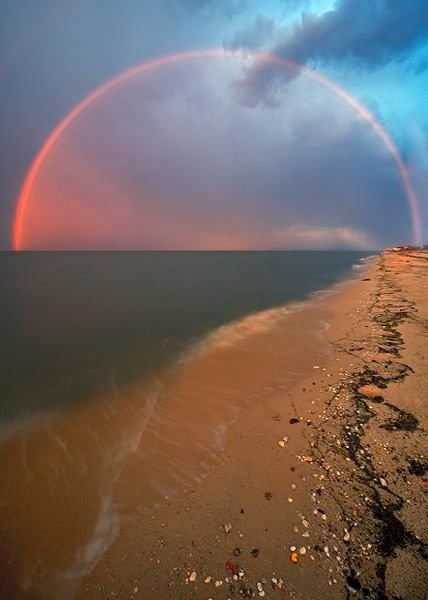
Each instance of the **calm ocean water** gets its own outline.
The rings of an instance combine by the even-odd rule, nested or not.
[[[0,347],[0,421],[4,422],[80,401],[99,393],[120,387],[175,359],[190,344],[214,328],[244,315],[304,298],[312,292],[325,288],[346,275],[358,261],[370,253],[352,252],[104,252],[0,253],[0,278],[2,290],[0,297],[1,338]]]

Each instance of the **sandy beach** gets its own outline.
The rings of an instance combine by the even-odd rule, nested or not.
[[[385,251],[366,268],[358,279],[349,282],[294,315],[287,335],[285,327],[260,366],[254,359],[237,369],[233,361],[224,376],[234,379],[238,394],[241,381],[265,384],[263,402],[254,400],[243,406],[226,432],[225,443],[203,479],[171,497],[165,496],[152,510],[143,509],[124,523],[116,540],[81,584],[77,598],[184,598],[283,597],[308,599],[377,598],[424,599],[428,588],[427,449],[427,374],[428,298],[426,292],[428,253],[420,251]],[[302,354],[297,334],[306,321],[328,323],[322,339],[307,346],[297,374],[286,389],[268,386],[283,363],[278,359],[281,340],[289,344],[290,356]],[[135,469],[126,481],[144,487]],[[179,384],[190,385],[184,371]],[[196,409],[194,419],[204,419]],[[223,364],[215,376],[222,377]]]

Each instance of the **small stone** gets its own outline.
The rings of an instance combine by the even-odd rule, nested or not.
[[[293,498],[289,497],[288,496],[288,501],[289,503],[293,503]]]
[[[204,580],[204,583],[207,584],[211,582],[212,578],[211,576],[207,576]]]
[[[230,532],[232,529],[232,524],[230,523],[225,523],[223,526],[223,528],[226,534],[230,533]]]
[[[254,547],[251,551],[251,553],[254,557],[258,557],[259,553],[259,549],[255,548]]]
[[[291,563],[292,562],[296,564],[297,563],[299,559],[298,560],[298,556],[296,552],[292,552],[290,556]]]
[[[284,448],[285,446],[285,442],[284,440],[280,440],[277,442],[280,447]]]
[[[241,550],[237,547],[233,550],[233,555],[235,556],[239,556],[241,554]]]
[[[306,548],[307,547],[301,547],[299,550],[300,555],[305,555],[307,551]]]
[[[346,529],[345,528],[344,533],[343,539],[346,543],[347,542],[350,540],[350,534],[348,530]]]
[[[137,587],[139,586],[135,586],[133,590],[134,593],[138,593],[139,588]]]
[[[193,570],[189,577],[189,581],[193,582],[196,581],[197,577],[197,573],[194,571]]]
[[[384,478],[380,478],[380,482],[383,487],[387,487],[387,482]]]
[[[261,582],[257,582],[257,590],[260,591],[258,592],[263,591],[263,586]]]

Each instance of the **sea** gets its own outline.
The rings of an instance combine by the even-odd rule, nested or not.
[[[316,297],[335,289],[340,282],[356,276],[373,253],[344,251],[226,252],[145,252],[0,252],[0,471],[0,571],[0,597],[72,598],[82,580],[117,537],[122,523],[136,511],[149,510],[165,498],[204,478],[221,453],[228,426],[250,402],[262,402],[266,393],[284,392],[299,374],[299,363],[295,356],[315,346],[328,323],[322,322],[295,332],[299,342],[295,348],[284,348],[284,332],[293,327],[293,316]]]

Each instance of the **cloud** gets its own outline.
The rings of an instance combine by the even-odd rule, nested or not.
[[[273,230],[272,235],[272,246],[288,249],[303,249],[308,248],[324,250],[327,249],[348,249],[371,250],[379,247],[379,242],[376,242],[373,237],[366,232],[348,227],[314,227],[302,225],[298,225],[287,228]]]
[[[271,45],[272,53],[301,64],[313,61],[340,63],[345,61],[369,67],[380,67],[395,61],[408,60],[418,45],[425,43],[428,38],[428,3],[424,0],[374,0],[370,2],[361,2],[361,0],[339,0],[334,9],[319,15],[305,12],[294,26],[278,28],[263,17],[258,17],[252,25],[235,34],[228,43],[231,47],[258,48],[271,31],[272,35]],[[269,97],[269,87],[289,79],[293,75],[271,65],[259,66],[248,72],[244,82],[247,88],[247,105]],[[421,64],[415,64],[414,68],[421,69]]]

